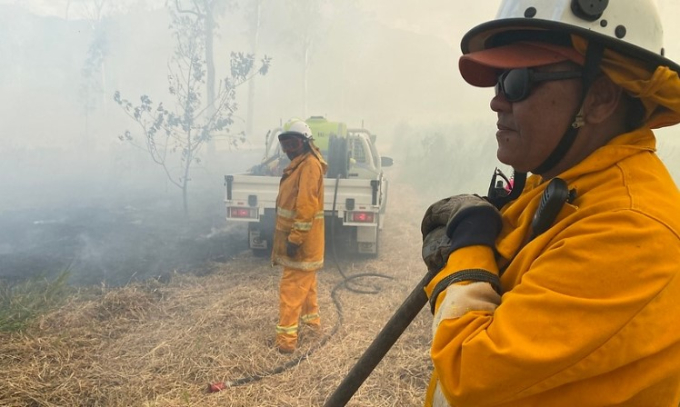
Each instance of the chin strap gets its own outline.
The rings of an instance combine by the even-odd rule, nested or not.
[[[579,128],[584,124],[583,109],[583,104],[587,95],[588,91],[600,72],[600,63],[602,59],[604,51],[604,46],[598,42],[589,41],[582,73],[582,90],[581,99],[578,110],[570,126],[565,132],[556,147],[544,162],[530,172],[537,174],[542,174],[552,169],[562,160],[573,144],[578,133]]]

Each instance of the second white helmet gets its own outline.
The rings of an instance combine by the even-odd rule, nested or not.
[[[284,131],[280,134],[279,133],[279,138],[289,136],[297,136],[302,138],[307,141],[312,140],[313,136],[312,130],[306,122],[300,119],[293,119],[288,122],[284,127]]]

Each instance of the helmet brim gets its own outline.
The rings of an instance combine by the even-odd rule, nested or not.
[[[498,46],[498,40],[503,38],[507,33],[534,30],[555,32],[568,35],[575,34],[587,40],[595,40],[612,50],[648,63],[652,69],[661,66],[666,66],[676,72],[680,73],[680,65],[663,56],[663,50],[659,50],[658,54],[629,43],[584,28],[553,21],[535,18],[506,18],[483,23],[473,28],[464,35],[461,41],[461,49],[464,55]]]
[[[509,69],[534,67],[548,65],[566,61],[571,61],[583,66],[585,57],[572,48],[541,42],[518,42],[512,44],[473,52],[462,56],[459,61],[459,69],[464,80],[473,86],[484,87],[495,86],[499,71]]]

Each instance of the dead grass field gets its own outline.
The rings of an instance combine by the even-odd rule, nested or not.
[[[273,349],[272,344],[277,317],[279,268],[272,268],[268,261],[244,251],[225,263],[213,263],[200,275],[174,275],[168,284],[152,280],[115,289],[103,286],[81,289],[59,309],[41,318],[23,333],[0,335],[0,406],[163,406],[322,406],[386,322],[422,277],[424,270],[420,257],[419,224],[424,208],[406,187],[394,184],[391,188],[390,205],[381,240],[381,252],[378,258],[366,260],[341,259],[337,262],[345,274],[376,273],[390,276],[394,279],[368,277],[355,280],[356,285],[381,288],[377,294],[361,294],[340,287],[336,291],[342,314],[342,325],[331,293],[343,281],[331,252],[327,252],[325,269],[319,273],[320,302],[326,340],[301,333],[299,349],[293,355],[281,355]],[[349,406],[421,406],[431,368],[429,359],[430,313],[424,309],[350,401]],[[262,379],[209,394],[206,390],[208,383],[246,378],[263,374]],[[294,364],[277,374],[266,374],[288,364]],[[293,362],[311,351],[307,358]]]

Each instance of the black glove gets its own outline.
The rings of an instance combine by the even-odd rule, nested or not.
[[[441,200],[430,206],[426,212],[421,225],[421,231],[423,235],[423,258],[429,270],[439,270],[444,267],[451,252],[460,248],[475,245],[484,245],[494,248],[495,240],[501,229],[502,223],[499,211],[489,201],[477,195],[464,194],[455,196]]]
[[[440,226],[429,233],[423,240],[422,257],[429,271],[433,271],[437,272],[443,268],[446,263],[451,252],[451,240],[446,234],[446,226]]]
[[[287,241],[286,250],[287,256],[291,258],[295,258],[297,256],[298,250],[300,246],[289,241]]]
[[[427,210],[423,218],[421,225],[421,230],[423,238],[436,228],[447,225],[457,212],[467,207],[482,204],[486,200],[477,195],[467,194],[462,194],[439,200],[430,206]]]

